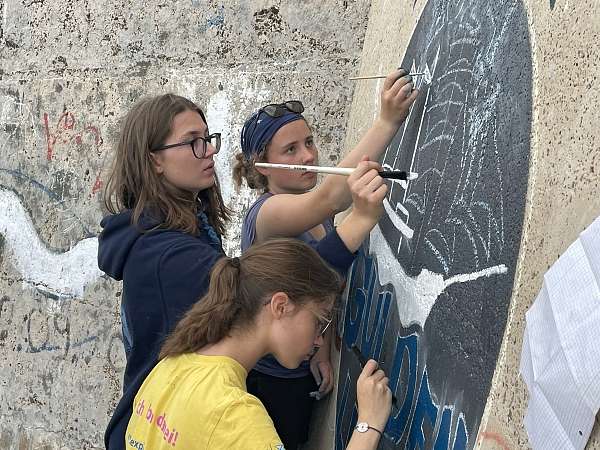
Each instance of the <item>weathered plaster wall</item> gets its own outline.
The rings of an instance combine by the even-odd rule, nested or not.
[[[527,436],[522,422],[527,404],[527,390],[518,374],[525,314],[540,289],[544,273],[560,254],[600,212],[600,197],[598,193],[600,162],[598,141],[600,137],[599,120],[600,47],[597,42],[600,34],[600,10],[597,2],[535,1],[489,3],[489,9],[522,3],[531,49],[531,96],[530,133],[528,173],[522,174],[523,161],[512,166],[519,169],[506,173],[504,186],[498,185],[498,193],[527,181],[524,206],[520,206],[523,216],[523,234],[517,243],[518,257],[510,267],[513,286],[504,298],[498,294],[498,284],[488,282],[480,287],[491,301],[505,301],[506,307],[498,310],[499,333],[488,335],[489,325],[496,325],[485,314],[488,303],[473,300],[472,294],[466,289],[458,299],[469,303],[437,311],[443,314],[426,318],[425,328],[434,326],[447,336],[439,344],[417,326],[399,332],[398,347],[405,349],[397,394],[402,410],[407,401],[412,404],[405,421],[389,428],[384,448],[392,448],[391,440],[398,439],[402,448],[448,448],[445,438],[449,438],[450,448],[464,448],[457,438],[460,416],[453,419],[448,433],[444,405],[451,407],[452,418],[462,412],[469,434],[467,447],[498,449],[528,448]],[[373,1],[359,72],[366,74],[386,71],[402,63],[428,2],[419,0],[396,2]],[[398,356],[388,342],[378,345],[378,335],[391,332],[385,328],[377,331],[373,317],[379,307],[385,308],[384,286],[390,279],[376,283],[371,305],[371,318],[359,326],[352,321],[366,317],[359,307],[369,301],[373,289],[369,277],[360,272],[357,286],[364,290],[354,298],[358,305],[345,323],[359,332],[357,339],[372,350],[378,348],[385,363],[391,365],[390,357]],[[472,372],[462,375],[455,365],[447,364],[442,389],[436,388],[429,373],[429,385],[423,390],[421,371],[417,370],[415,392],[410,391],[412,371],[427,357],[458,359],[472,351],[477,344],[496,359],[492,372],[482,370],[475,364]],[[350,148],[370,125],[378,103],[378,94],[382,81],[359,82],[354,92],[353,106],[349,120],[346,147]],[[462,20],[457,12],[459,2],[435,1],[443,9],[465,23],[464,32],[474,31],[469,37],[480,37],[471,24],[497,18],[502,14],[482,14],[475,5],[477,1],[466,2],[468,12]],[[509,82],[527,70],[527,62],[518,50],[520,43],[507,39],[504,50],[515,52],[514,59],[519,62],[504,74]],[[483,391],[486,409],[464,410],[465,405],[475,390]],[[340,406],[347,389],[338,394],[338,413],[346,411],[346,417],[337,421],[343,425],[350,419],[352,392],[347,407]],[[457,396],[456,384],[467,384],[466,379],[479,380],[480,385]],[[600,434],[596,426],[587,448],[600,448]],[[443,318],[461,333],[471,334],[463,338],[450,335]],[[398,302],[414,302],[416,295],[409,287]],[[454,142],[445,142],[437,157],[444,158]],[[457,165],[464,165],[470,158],[466,147],[462,157],[455,158]],[[417,158],[426,161],[430,158],[425,150],[417,146]],[[414,247],[407,250],[414,255],[408,266],[422,258]],[[425,42],[416,56],[429,60]],[[490,66],[490,73],[483,82],[493,81],[494,68]],[[437,303],[452,301],[452,296],[441,296]],[[475,115],[465,121],[467,129],[474,119]],[[342,352],[342,372],[352,361],[345,364]],[[522,145],[523,141],[520,135],[513,144]],[[483,139],[488,152],[491,143]],[[512,202],[504,208],[518,208]],[[343,373],[338,388],[343,388]],[[335,438],[343,442],[345,435]],[[488,177],[483,182],[494,182]]]
[[[119,396],[124,363],[119,318],[120,285],[103,277],[96,267],[96,237],[101,216],[102,184],[107,174],[120,118],[140,96],[172,91],[190,97],[205,108],[211,129],[224,133],[224,147],[216,162],[226,200],[240,213],[252,198],[246,190],[236,195],[230,180],[230,156],[238,150],[239,131],[245,117],[255,108],[268,101],[302,98],[314,129],[324,164],[335,163],[342,148],[353,85],[346,78],[355,72],[365,31],[370,3],[366,0],[321,2],[266,1],[164,1],[124,2],[115,0],[59,2],[52,1],[0,0],[0,359],[0,449],[66,449],[101,448],[104,428]],[[233,223],[227,242],[227,252],[236,253],[240,223]]]
[[[579,2],[551,0],[542,2],[526,1],[533,46],[534,64],[533,130],[527,209],[519,260],[507,326],[479,435],[482,449],[500,449],[526,448],[529,443],[522,423],[528,400],[527,388],[518,374],[526,312],[541,289],[544,274],[560,255],[600,213],[600,69],[600,3],[590,0]],[[586,449],[600,449],[600,431],[598,417]]]
[[[211,128],[225,133],[224,148],[217,161],[225,196],[240,212],[252,197],[246,190],[236,195],[228,179],[230,155],[237,150],[238,131],[246,115],[264,101],[299,98],[304,101],[320,145],[323,164],[336,163],[343,146],[349,149],[370,125],[376,113],[381,81],[348,83],[348,75],[386,72],[401,62],[428,0],[295,2],[253,1],[99,2],[67,2],[0,0],[0,358],[0,449],[61,449],[100,448],[104,428],[119,393],[124,362],[118,313],[119,285],[102,277],[95,267],[96,240],[101,211],[101,192],[120,118],[139,96],[171,91],[187,95],[205,107]],[[544,272],[600,211],[597,188],[600,178],[599,138],[600,8],[594,1],[549,0],[537,2],[524,0],[532,55],[532,114],[528,185],[519,258],[514,268],[514,285],[494,373],[490,381],[484,414],[470,419],[480,427],[470,444],[492,449],[528,448],[522,421],[528,396],[518,372],[525,312],[540,288]],[[329,398],[329,416],[317,415],[318,431],[313,448],[332,448],[335,401]],[[232,225],[226,250],[236,252],[238,223]],[[587,448],[600,448],[600,433],[596,427]],[[432,445],[432,426],[425,423],[425,445]]]

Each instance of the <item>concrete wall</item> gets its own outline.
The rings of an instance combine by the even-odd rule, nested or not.
[[[108,169],[120,118],[140,96],[172,91],[192,98],[205,108],[211,129],[224,133],[224,147],[216,162],[226,200],[240,213],[252,197],[246,190],[236,195],[230,180],[230,156],[238,150],[239,129],[248,113],[265,102],[302,98],[313,126],[324,164],[334,164],[341,152],[353,85],[346,78],[355,72],[366,28],[369,1],[328,1],[325,9],[318,1],[163,1],[125,2],[113,0],[68,2],[0,0],[0,360],[0,449],[86,449],[102,447],[102,435],[120,392],[124,363],[119,318],[120,285],[103,277],[96,267],[97,234],[101,217],[102,184]],[[228,253],[238,252],[239,220],[226,240]]]
[[[448,42],[441,70],[435,71],[432,86],[421,86],[429,104],[415,107],[425,111],[419,137],[413,128],[398,136],[389,152],[401,151],[393,166],[398,169],[413,167],[426,176],[429,188],[408,187],[422,203],[406,201],[404,217],[417,233],[434,228],[444,234],[447,224],[457,219],[456,208],[441,216],[434,211],[460,198],[470,206],[485,200],[490,207],[487,226],[481,220],[481,213],[472,208],[473,244],[456,232],[451,235],[451,250],[419,238],[411,240],[389,226],[389,218],[400,213],[395,207],[385,213],[379,236],[371,234],[370,251],[355,268],[344,323],[337,411],[336,448],[342,448],[353,418],[353,390],[351,381],[358,369],[347,349],[352,342],[382,360],[396,386],[399,408],[394,410],[383,448],[479,448],[501,449],[528,448],[527,436],[522,422],[527,404],[527,390],[518,374],[525,314],[541,287],[544,272],[589,223],[600,214],[599,109],[600,48],[597,41],[600,30],[600,6],[595,2],[544,1],[460,2],[414,0],[398,2],[373,1],[359,72],[366,74],[384,72],[398,65],[415,62],[417,70],[435,65],[437,49],[431,47],[441,33]],[[348,129],[347,149],[351,147],[371,123],[382,81],[367,81],[356,86]],[[444,282],[474,269],[472,248],[478,249],[479,263],[506,264],[507,271],[479,281],[465,279],[461,290],[446,284],[430,303],[425,295],[437,282],[433,277],[424,291],[419,281],[422,266],[442,276]],[[480,172],[474,189],[461,169],[470,166]],[[424,320],[401,320],[431,303]],[[600,448],[600,432],[595,427],[587,448]],[[399,251],[397,258],[384,258],[382,243]],[[495,236],[503,226],[506,239],[500,249]],[[462,64],[469,66],[467,78],[456,72]],[[397,275],[384,276],[395,263],[399,262]],[[449,112],[445,118],[435,116],[441,105]],[[496,165],[501,176],[495,178],[488,168]],[[442,143],[431,153],[431,139]],[[487,107],[478,106],[478,100],[487,100]],[[462,53],[452,60],[457,45]],[[431,170],[442,175],[434,179]],[[467,94],[455,99],[456,92]]]
[[[240,212],[252,198],[248,192],[235,193],[228,177],[230,156],[236,151],[240,126],[248,112],[265,101],[299,98],[304,101],[321,149],[322,164],[336,163],[343,148],[350,148],[370,125],[378,108],[379,81],[350,84],[348,75],[386,72],[411,58],[430,57],[420,36],[431,26],[427,0],[384,0],[276,2],[272,1],[68,2],[0,0],[0,359],[0,449],[67,449],[100,448],[103,430],[119,395],[124,362],[118,313],[119,284],[103,278],[95,266],[96,238],[102,213],[100,196],[120,118],[139,96],[171,91],[188,96],[205,107],[211,128],[225,133],[224,147],[217,163],[226,199]],[[386,448],[454,442],[462,419],[470,447],[497,449],[527,448],[527,437],[522,424],[528,394],[518,374],[525,313],[541,286],[543,274],[559,255],[600,212],[600,174],[599,140],[600,14],[598,2],[559,0],[514,0],[492,5],[492,14],[483,9],[484,1],[460,1],[468,13],[457,24],[502,16],[501,6],[513,7],[524,31],[517,43],[508,38],[503,49],[528,41],[508,71],[491,63],[482,81],[509,79],[530,99],[512,110],[521,112],[530,131],[517,133],[519,164],[507,160],[503,168],[513,168],[520,206],[514,207],[518,225],[507,255],[507,271],[499,284],[487,283],[442,298],[425,318],[402,324],[401,301],[379,295],[399,280],[392,278],[365,290],[375,260],[364,258],[354,276],[355,298],[368,303],[374,316],[379,303],[389,313],[361,328],[351,323],[344,331],[355,329],[361,344],[372,341],[371,352],[378,348],[378,324],[405,347],[386,337],[379,350],[390,370],[399,347],[416,357],[414,402],[407,403],[411,372],[408,366],[397,374],[399,402],[410,405],[406,421],[389,430],[396,441],[385,441]],[[331,448],[344,437],[333,435],[336,408],[343,427],[348,427],[351,403],[340,395],[322,404],[312,448]],[[430,358],[451,362],[471,355],[481,359],[480,364],[436,368]],[[459,268],[469,258],[459,251],[456,268],[443,273],[445,279],[457,274],[474,273],[475,267]],[[430,268],[427,255],[419,255],[414,266],[401,259],[403,271]],[[226,251],[236,253],[239,223],[232,224]],[[449,432],[440,433],[445,408],[451,408]],[[498,307],[496,315],[480,297],[488,291]],[[357,370],[344,356],[342,344],[342,376]],[[588,448],[600,448],[600,432],[595,428]],[[487,177],[488,188],[514,194]],[[513,148],[510,132],[496,148]],[[421,389],[424,370],[429,369],[427,391]],[[444,10],[451,2],[428,0]],[[460,151],[451,161],[463,161]],[[473,118],[486,111],[473,109]]]

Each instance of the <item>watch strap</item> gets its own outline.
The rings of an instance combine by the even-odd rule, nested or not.
[[[371,426],[366,422],[359,422],[355,427],[355,429],[359,432],[364,433],[368,431],[370,429],[375,431],[381,436],[382,436],[382,432],[376,428]]]
[[[382,432],[379,430],[369,425],[368,424],[368,429],[370,429],[376,431],[378,433],[379,433],[380,436],[382,436]]]

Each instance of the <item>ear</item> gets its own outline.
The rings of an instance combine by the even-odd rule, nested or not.
[[[163,160],[160,154],[161,153],[150,153],[150,157],[154,168],[157,174],[162,174],[164,170],[163,165]]]
[[[270,169],[261,167],[257,167],[253,164],[256,162],[268,162],[268,158],[267,156],[266,161],[259,161],[257,156],[254,156],[251,163],[254,167],[254,171],[255,170],[262,175],[266,177],[270,176]]]
[[[279,319],[294,309],[294,305],[291,301],[288,296],[285,292],[277,292],[272,295],[270,303],[270,309],[272,314],[274,318]]]
[[[261,167],[258,167],[254,166],[254,168],[257,172],[266,177],[268,177],[270,174],[270,169]]]
[[[271,170],[267,168],[261,168],[254,166],[254,162],[269,162],[269,156],[271,145],[270,141],[266,146],[264,150],[262,150],[253,156],[251,164],[253,165],[255,170],[263,176],[267,177],[271,174]]]

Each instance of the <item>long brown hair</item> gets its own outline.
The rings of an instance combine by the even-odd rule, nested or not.
[[[252,247],[240,258],[223,258],[216,263],[211,274],[208,292],[188,311],[178,324],[161,349],[160,358],[194,352],[209,344],[216,343],[228,335],[233,330],[242,330],[253,324],[265,301],[276,292],[285,292],[295,304],[301,306],[310,301],[321,303],[333,301],[340,291],[341,282],[339,277],[321,258],[313,248],[296,239],[274,239]]]
[[[112,169],[107,182],[104,195],[104,203],[109,212],[116,213],[133,209],[132,222],[137,225],[141,216],[145,211],[161,222],[161,226],[171,229],[177,229],[192,234],[198,234],[197,213],[199,199],[203,203],[205,212],[210,223],[220,235],[224,235],[226,223],[230,218],[231,212],[225,205],[215,175],[215,185],[200,192],[196,198],[191,192],[177,188],[156,173],[150,155],[150,149],[163,145],[171,131],[174,118],[178,114],[187,110],[196,111],[207,124],[204,114],[195,103],[183,97],[171,93],[139,100],[124,118],[119,138],[116,144]]]

